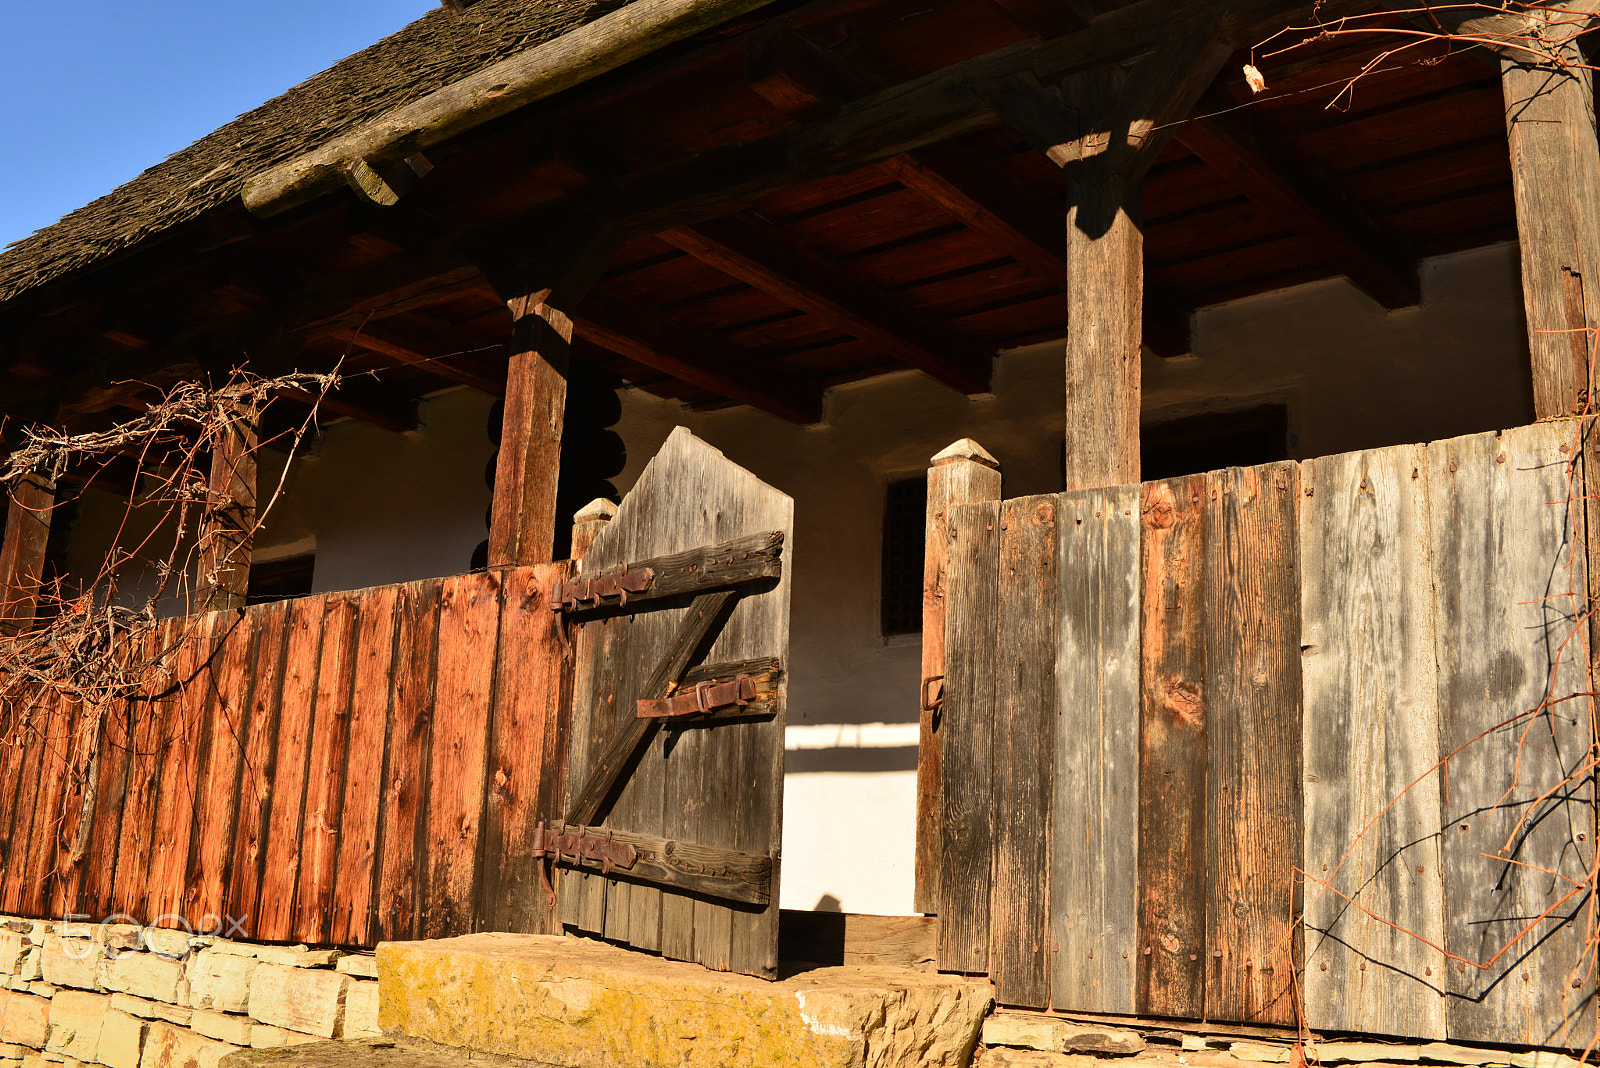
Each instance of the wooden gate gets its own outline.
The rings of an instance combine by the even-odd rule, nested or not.
[[[941,968],[994,976],[1001,1003],[1066,1010],[1295,1025],[1423,1038],[1581,1047],[1594,1032],[1594,809],[1588,588],[1581,466],[1596,424],[1568,420],[1420,445],[1222,471],[1130,486],[953,506],[929,528],[946,537],[944,696],[937,727],[942,769],[936,862]]]
[[[777,965],[778,868],[781,827],[785,674],[788,641],[789,581],[781,556],[792,531],[792,501],[680,427],[671,435],[587,553],[581,574],[559,594],[577,652],[564,820],[547,829],[546,846],[559,870],[558,917],[570,928],[716,969],[771,976]]]

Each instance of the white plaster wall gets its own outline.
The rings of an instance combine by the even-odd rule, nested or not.
[[[955,439],[972,436],[1001,460],[1006,497],[1060,490],[1064,377],[1059,342],[1006,353],[996,363],[993,395],[969,399],[912,372],[837,388],[828,396],[823,427],[799,428],[744,408],[697,414],[639,391],[626,391],[621,431],[630,455],[617,486],[625,491],[674,426],[682,424],[796,500],[789,745],[781,904],[788,908],[907,914],[912,910],[915,739],[920,659],[920,637],[882,638],[878,628],[880,529],[885,483],[924,471],[929,457]],[[1144,360],[1146,420],[1281,400],[1289,405],[1292,455],[1304,457],[1521,425],[1533,420],[1515,245],[1500,245],[1426,262],[1419,307],[1388,313],[1341,280],[1321,282],[1204,310],[1196,314],[1194,357]],[[809,742],[829,726],[870,724],[821,749]]]

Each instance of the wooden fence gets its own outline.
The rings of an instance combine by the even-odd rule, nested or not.
[[[76,700],[39,697],[25,743],[0,750],[0,911],[42,917],[123,915],[168,926],[230,930],[241,938],[355,945],[489,929],[540,931],[552,922],[529,844],[535,821],[559,807],[568,674],[545,602],[568,565],[556,564],[324,595],[162,622],[129,657],[163,661],[147,692],[91,715]]]
[[[962,505],[949,510],[938,882],[941,968],[993,976],[1003,1004],[1293,1025],[1300,992],[1309,1027],[1431,1038],[1581,1046],[1592,1035],[1594,803],[1583,507],[1570,485],[1582,427],[1567,421],[1416,446],[1219,472],[1133,486]]]

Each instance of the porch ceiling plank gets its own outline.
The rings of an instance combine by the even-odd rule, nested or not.
[[[1068,276],[1066,260],[1065,219],[1025,189],[1004,185],[983,168],[974,165],[968,156],[948,146],[937,146],[891,158],[880,166],[895,179],[938,205],[971,229],[983,234],[1018,262],[1051,283],[1066,288]],[[1143,339],[1156,354],[1170,358],[1190,351],[1189,309],[1175,291],[1152,280],[1147,273],[1143,309]]]
[[[1413,306],[1421,299],[1416,258],[1403,242],[1371,220],[1362,209],[1311,168],[1295,160],[1287,147],[1276,143],[1258,125],[1235,115],[1193,116],[1177,130],[1177,139],[1245,197],[1281,220],[1357,286],[1388,309]]]
[[[988,392],[993,354],[922,313],[905,306],[853,276],[818,253],[793,243],[764,222],[743,214],[690,228],[672,228],[657,234],[662,240],[722,271],[789,304],[834,323],[860,339],[877,346],[947,385],[969,394]]]
[[[846,69],[825,52],[779,21],[750,36],[745,50],[746,74],[750,89],[780,111],[798,120],[815,120],[834,114],[849,101],[857,97]]]
[[[477,354],[489,350],[505,356],[505,346],[462,333],[447,323],[418,313],[403,313],[395,316],[351,325],[342,324],[329,330],[326,336],[417,367],[431,374],[494,396],[503,396],[505,389],[503,362],[498,365]]]
[[[634,303],[610,299],[597,291],[590,294],[574,317],[578,334],[600,346],[687,383],[704,388],[803,426],[821,421],[821,383],[805,380],[771,364],[762,362]]]

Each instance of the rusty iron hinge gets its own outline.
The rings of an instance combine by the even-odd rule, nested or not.
[[[626,605],[628,594],[650,590],[655,578],[654,570],[647,567],[637,567],[600,576],[578,578],[568,582],[555,584],[551,591],[550,608],[554,611],[570,611],[583,607],[583,602],[588,602],[591,607],[598,606],[602,599],[616,597],[621,605]]]
[[[734,679],[721,683],[701,682],[673,696],[659,699],[642,699],[637,702],[636,715],[640,719],[666,718],[709,713],[720,708],[732,706],[743,707],[756,697],[755,680],[749,675],[741,674]]]
[[[582,827],[571,830],[559,827],[547,828],[544,821],[540,821],[533,832],[531,856],[538,866],[543,883],[548,893],[548,907],[555,907],[556,892],[549,874],[550,856],[558,864],[566,857],[599,861],[603,875],[608,875],[615,868],[626,870],[632,868],[638,857],[638,851],[633,845],[613,840],[613,831],[608,830],[602,835]]]

